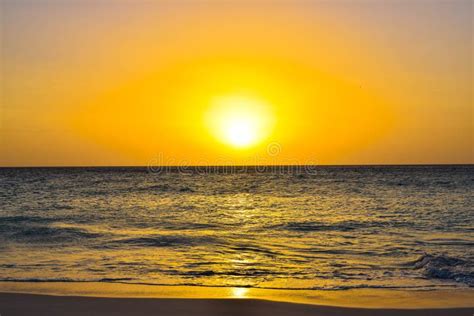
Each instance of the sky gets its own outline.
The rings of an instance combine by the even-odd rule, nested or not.
[[[473,6],[470,0],[303,1],[295,0],[206,0],[137,0],[1,0],[0,74],[1,78],[0,113],[0,166],[77,166],[279,164],[423,164],[474,163],[473,82]]]

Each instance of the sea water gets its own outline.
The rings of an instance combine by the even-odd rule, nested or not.
[[[436,289],[474,287],[474,213],[473,208],[474,166],[362,166],[358,167],[266,168],[7,168],[0,169],[0,281],[23,282],[61,281],[66,282],[86,281],[168,285],[252,287],[256,288],[338,290],[358,288]]]

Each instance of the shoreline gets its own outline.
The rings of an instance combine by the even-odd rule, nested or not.
[[[318,306],[326,306],[346,308],[393,309],[432,309],[455,308],[469,308],[474,309],[474,288],[440,290],[412,290],[378,289],[320,290],[275,290],[252,288],[224,287],[174,286],[139,285],[133,284],[89,282],[74,283],[68,282],[0,282],[0,296],[11,295],[23,296],[70,297],[123,299],[140,299],[223,300],[249,300],[268,301],[295,304],[306,304]]]
[[[453,316],[472,315],[474,308],[415,309],[367,308],[336,307],[334,306],[305,304],[271,301],[260,299],[203,299],[161,298],[117,298],[70,296],[60,296],[28,294],[0,293],[0,314],[12,316],[21,315],[46,315],[50,316],[61,315],[79,316],[86,315],[152,315],[192,316],[219,316],[223,315],[236,316],[255,316],[259,315],[286,316],[371,316],[379,315],[392,316],[422,316],[426,315],[435,316],[449,315]]]

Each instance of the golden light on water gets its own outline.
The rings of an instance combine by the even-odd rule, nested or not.
[[[254,146],[264,140],[271,134],[274,123],[274,119],[270,107],[263,101],[254,98],[237,96],[216,97],[211,104],[211,108],[207,114],[207,124],[212,135],[221,142],[237,148],[242,148]]]
[[[247,288],[232,288],[232,297],[237,298],[245,298],[249,289]]]

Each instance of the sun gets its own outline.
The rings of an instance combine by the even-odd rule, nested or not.
[[[254,146],[260,143],[271,134],[274,122],[274,118],[270,106],[261,100],[254,98],[239,96],[227,96],[225,97],[219,97],[212,100],[210,110],[207,116],[207,123],[212,135],[221,142],[236,148],[246,148]]]

